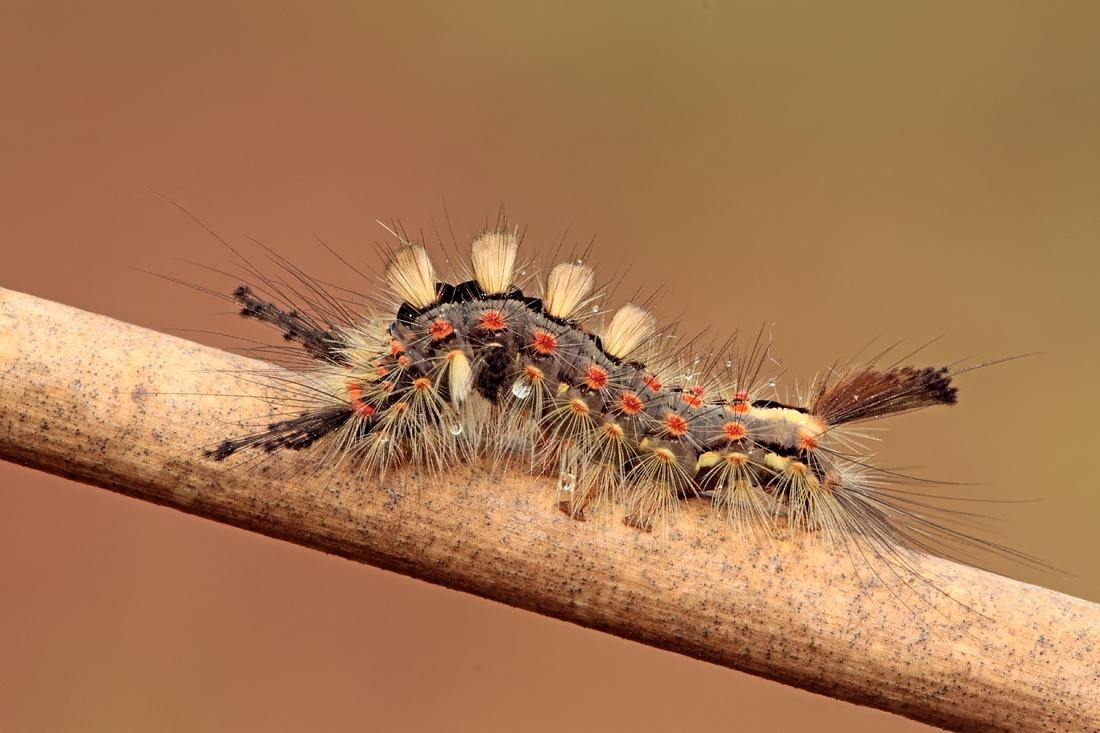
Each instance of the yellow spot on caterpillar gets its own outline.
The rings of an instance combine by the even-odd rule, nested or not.
[[[723,458],[717,451],[708,451],[699,455],[696,464],[696,469],[697,471],[709,468],[719,464]]]

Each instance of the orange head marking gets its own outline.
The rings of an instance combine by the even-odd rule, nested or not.
[[[670,435],[678,437],[687,433],[689,429],[687,421],[682,417],[674,413],[668,413],[663,421],[665,429]]]
[[[452,334],[454,330],[452,325],[448,322],[444,320],[437,320],[430,325],[428,331],[433,340],[438,341],[442,341]]]
[[[738,422],[726,422],[723,427],[724,436],[731,441],[737,441],[745,438],[747,434],[747,430],[743,424]]]
[[[661,388],[661,383],[656,377],[648,376],[643,379],[643,383],[653,392],[655,393],[659,392]]]
[[[603,368],[593,365],[586,370],[585,377],[585,383],[588,388],[594,390],[599,390],[605,387],[608,382],[608,374]]]
[[[622,412],[628,415],[637,415],[644,409],[644,405],[642,401],[636,394],[629,392],[624,392],[619,398],[618,403]]]
[[[554,335],[542,330],[538,330],[533,333],[532,346],[533,350],[539,354],[548,356],[554,354],[558,348],[558,343],[557,339]]]
[[[507,328],[507,322],[503,314],[496,310],[487,310],[480,315],[479,322],[480,326],[487,331],[494,332],[498,332]]]

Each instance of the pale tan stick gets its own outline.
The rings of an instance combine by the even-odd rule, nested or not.
[[[304,470],[288,476],[304,456],[291,453],[221,465],[203,457],[201,448],[240,431],[239,421],[262,419],[270,407],[262,400],[239,396],[259,388],[240,373],[270,368],[261,363],[0,288],[0,458],[422,579],[858,704],[872,706],[952,730],[1077,731],[1100,729],[1100,606],[939,559],[914,559],[920,575],[934,580],[942,595],[905,573],[855,571],[848,555],[798,540],[744,542],[700,507],[689,504],[668,531],[647,535],[621,525],[605,509],[583,524],[556,510],[556,482],[509,469],[455,467],[442,485],[397,474],[380,489],[348,475]]]

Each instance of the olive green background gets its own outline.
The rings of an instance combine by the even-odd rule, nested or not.
[[[1049,572],[993,558],[987,568],[1100,602],[1097,472],[1098,242],[1100,238],[1100,13],[1095,3],[452,3],[4,3],[0,8],[0,285],[212,344],[230,344],[217,333],[258,334],[215,298],[146,274],[147,270],[225,289],[232,282],[193,264],[230,269],[233,255],[150,188],[180,203],[228,241],[262,260],[252,236],[323,280],[364,287],[317,239],[366,270],[379,268],[380,219],[431,234],[448,216],[461,242],[503,207],[526,230],[526,253],[588,245],[607,274],[629,267],[619,298],[663,288],[659,316],[722,342],[736,328],[770,330],[787,389],[825,366],[902,341],[901,355],[938,338],[914,358],[921,363],[970,363],[1033,352],[1039,354],[961,377],[961,405],[892,420],[876,460],[919,475],[969,484],[939,491],[1002,502],[960,506],[989,517],[968,529],[1058,567]],[[915,722],[837,702],[5,464],[0,467],[0,729],[16,731],[277,730],[755,730],[876,731],[921,729]]]

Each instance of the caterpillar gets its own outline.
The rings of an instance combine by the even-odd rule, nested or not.
[[[825,370],[789,404],[774,399],[770,349],[760,338],[743,354],[731,340],[726,354],[676,346],[644,303],[629,302],[609,316],[590,304],[599,293],[595,273],[584,257],[553,265],[542,279],[517,266],[520,231],[499,223],[471,239],[468,259],[442,279],[424,245],[400,234],[382,274],[382,295],[360,304],[330,290],[283,262],[290,279],[259,277],[259,285],[241,284],[231,295],[242,316],[274,327],[306,357],[286,384],[288,412],[257,430],[225,439],[205,452],[210,459],[222,462],[241,452],[302,451],[320,446],[341,463],[379,480],[392,468],[408,464],[438,475],[455,462],[522,457],[534,471],[559,476],[560,510],[579,522],[603,502],[625,509],[623,522],[645,533],[672,522],[682,501],[703,500],[737,530],[754,534],[784,515],[790,530],[864,544],[878,557],[891,557],[902,548],[933,552],[975,544],[999,549],[930,520],[919,497],[894,487],[911,479],[871,466],[865,423],[958,400],[954,368],[881,363],[882,355],[864,364]]]

